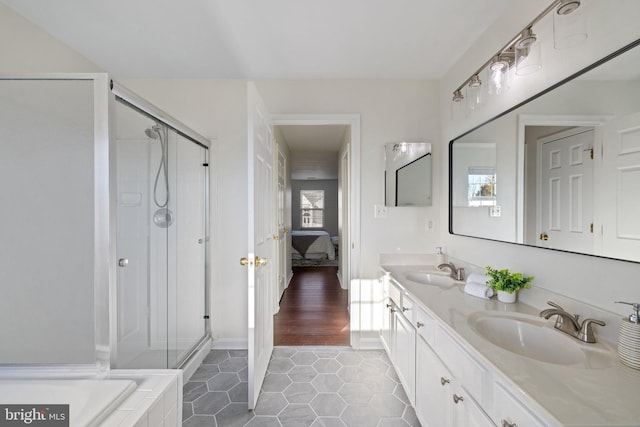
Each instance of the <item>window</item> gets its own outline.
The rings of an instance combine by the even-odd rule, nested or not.
[[[324,190],[300,190],[300,197],[301,223],[301,228],[323,228],[324,206]]]
[[[496,204],[496,176],[495,167],[472,167],[474,166],[468,168],[468,199],[470,207],[493,206]]]

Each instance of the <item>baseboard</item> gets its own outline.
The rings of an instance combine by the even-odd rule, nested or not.
[[[359,343],[359,350],[381,350],[385,349],[379,337],[369,337],[365,338],[360,338]]]
[[[227,350],[248,350],[248,343],[247,339],[236,339],[230,338],[232,339],[222,339],[214,340],[212,347],[212,349]]]
[[[209,337],[191,356],[181,367],[183,371],[183,383],[187,383],[191,377],[195,372],[201,364],[204,359],[209,353],[212,347],[212,339]]]
[[[286,283],[285,289],[288,288],[294,275],[293,274],[293,270],[289,271],[288,277]]]

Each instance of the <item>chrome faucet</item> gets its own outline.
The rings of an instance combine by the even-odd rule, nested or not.
[[[570,314],[559,305],[551,301],[547,301],[548,304],[554,308],[542,310],[539,315],[547,319],[553,316],[557,316],[554,327],[559,330],[581,341],[588,343],[596,343],[595,335],[592,328],[592,324],[597,324],[602,326],[606,326],[605,322],[594,319],[585,319],[581,324],[579,321],[579,316]]]
[[[442,270],[447,267],[450,271],[450,275],[454,280],[461,281],[465,280],[465,273],[464,268],[456,268],[454,264],[452,263],[444,263],[437,266],[437,270]]]

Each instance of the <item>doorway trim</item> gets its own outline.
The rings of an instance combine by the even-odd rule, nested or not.
[[[347,286],[349,298],[349,310],[351,314],[359,312],[358,308],[353,307],[352,294],[352,284],[359,275],[360,269],[360,226],[359,222],[360,214],[360,151],[361,143],[360,114],[271,114],[272,126],[303,125],[345,125],[350,126],[351,136],[348,150],[350,171],[348,192],[349,206],[349,216],[348,227],[350,239],[349,246],[349,266],[348,271],[350,277],[346,278],[348,282]],[[352,346],[358,346],[359,338],[359,330],[355,330],[358,326],[351,322],[350,341]]]

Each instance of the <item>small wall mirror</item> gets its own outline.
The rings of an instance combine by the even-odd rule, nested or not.
[[[640,118],[640,39],[495,118],[451,141],[450,152],[450,233],[630,261],[640,262]]]
[[[423,142],[401,142],[385,144],[385,206],[432,206],[432,167],[431,144]]]

